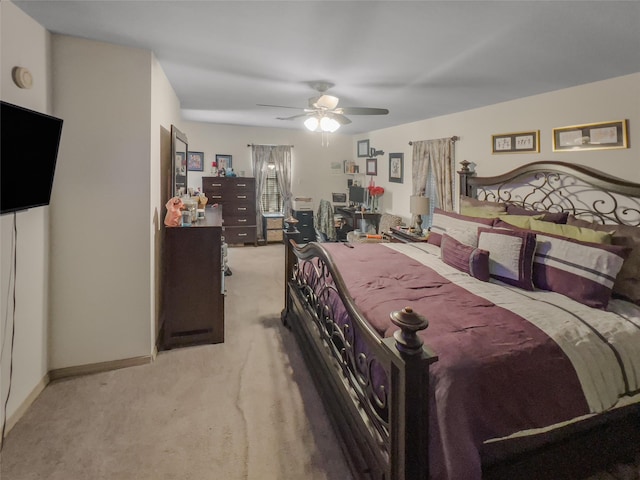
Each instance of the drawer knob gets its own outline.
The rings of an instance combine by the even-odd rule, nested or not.
[[[243,237],[249,235],[246,233],[239,233],[238,235],[239,237]]]
[[[220,187],[223,185],[220,183],[214,183],[210,185],[213,187]]]
[[[246,184],[242,183],[243,184],[238,183],[237,186],[240,187],[246,187]]]
[[[245,195],[237,195],[237,198],[240,199],[245,199],[248,197]]]
[[[239,221],[240,223],[245,222],[246,224],[247,220],[248,219],[238,219],[238,223]]]
[[[237,209],[240,211],[245,211],[248,209],[245,207],[238,207]]]

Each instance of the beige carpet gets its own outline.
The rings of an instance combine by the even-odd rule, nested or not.
[[[229,248],[229,255],[233,276],[227,278],[225,343],[177,349],[160,353],[153,364],[56,382],[49,385],[9,434],[1,455],[0,474],[1,480],[162,480],[166,479],[195,480],[324,480],[346,480],[351,478],[345,462],[291,333],[282,327],[279,317],[283,302],[283,245],[273,244],[265,247]],[[589,480],[640,480],[640,458],[636,465],[620,465]]]
[[[229,248],[229,257],[233,275],[227,279],[225,343],[177,349],[160,353],[153,364],[51,383],[9,434],[2,452],[1,480],[181,479],[214,480],[350,479],[347,467],[292,336],[280,323],[280,312],[283,305],[284,245],[273,244],[268,246]]]

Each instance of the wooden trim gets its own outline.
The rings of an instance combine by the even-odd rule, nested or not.
[[[51,370],[49,373],[49,377],[51,381],[65,378],[78,376],[99,373],[123,368],[148,364],[153,362],[153,357],[149,355],[147,356],[142,356],[103,362],[82,365]]]
[[[32,404],[51,381],[49,374],[45,374],[42,378],[18,407],[14,413],[9,417],[7,419],[5,427],[5,433],[4,437],[6,437],[11,430],[27,411]]]

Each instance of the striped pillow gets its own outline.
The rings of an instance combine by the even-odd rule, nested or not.
[[[441,240],[441,257],[443,262],[482,281],[488,281],[490,277],[489,272],[489,252],[484,250],[467,245],[444,233]]]
[[[470,234],[469,236],[474,238],[474,242],[471,246],[477,246],[477,232],[479,227],[493,226],[494,218],[485,218],[471,217],[451,212],[447,212],[438,208],[434,210],[428,243],[440,246],[442,235],[449,230],[456,231],[456,236],[459,237],[461,233],[465,231]]]
[[[605,309],[608,304],[616,277],[629,251],[627,247],[583,242],[571,238],[552,236],[546,234],[538,233],[536,250],[534,260],[533,278],[535,287],[545,290],[550,290],[564,295],[590,307]]]
[[[532,232],[523,230],[500,229],[478,228],[478,248],[489,251],[489,268],[491,277],[502,282],[527,290],[533,290],[533,259],[536,248],[536,234]]]

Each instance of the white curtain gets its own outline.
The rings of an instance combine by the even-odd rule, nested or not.
[[[291,214],[291,201],[292,197],[291,184],[292,184],[291,177],[291,146],[287,145],[279,145],[274,148],[272,152],[272,160],[275,165],[279,189],[283,199],[283,213],[285,218],[289,218]]]
[[[291,200],[292,196],[291,185],[291,172],[292,168],[291,161],[291,145],[252,145],[252,154],[253,172],[256,179],[256,206],[258,235],[258,239],[263,239],[263,230],[261,208],[261,201],[268,173],[268,169],[269,163],[275,164],[278,182],[278,186],[283,199],[283,213],[286,219],[291,215]]]
[[[425,195],[434,198],[427,190],[427,182],[432,179],[439,205],[437,206],[447,211],[453,211],[454,151],[454,140],[449,137],[445,138],[413,142],[412,171],[412,195]],[[436,207],[432,201],[431,210]],[[416,218],[411,218],[413,223]]]
[[[255,178],[256,188],[256,213],[257,217],[256,221],[257,229],[257,235],[259,240],[263,240],[263,226],[261,210],[261,200],[268,171],[268,166],[272,151],[275,147],[267,145],[252,145],[252,161],[253,173]]]

